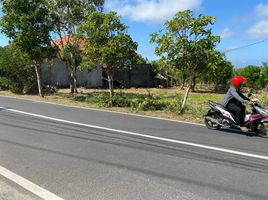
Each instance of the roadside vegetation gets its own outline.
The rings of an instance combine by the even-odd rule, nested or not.
[[[166,89],[156,88],[144,89],[140,88],[120,89],[115,89],[112,103],[110,97],[109,99],[110,94],[108,89],[92,89],[78,88],[78,94],[71,94],[68,89],[60,89],[55,93],[48,95],[46,95],[43,99],[35,95],[19,95],[6,91],[0,91],[0,95],[5,96],[12,96],[39,101],[43,101],[81,107],[107,110],[121,112],[132,113],[178,120],[182,120],[200,123],[203,123],[203,115],[208,111],[208,101],[220,102],[225,94],[208,91],[200,90],[197,84],[197,91],[190,95],[185,109],[183,113],[179,113],[180,108],[181,108],[184,91],[177,87]],[[253,98],[258,98],[261,102],[263,106],[268,107],[268,92],[264,90],[260,91],[254,91]],[[251,92],[250,88],[246,88],[245,93]],[[246,107],[250,112],[250,106]]]
[[[156,45],[155,54],[159,56],[159,60],[150,61],[137,53],[138,45],[127,32],[127,27],[116,12],[103,13],[104,0],[64,0],[60,1],[46,0],[34,0],[26,3],[19,0],[0,0],[3,15],[0,19],[1,32],[5,34],[12,42],[8,45],[0,48],[0,90],[10,91],[14,94],[27,98],[34,98],[38,94],[46,100],[61,103],[90,107],[101,108],[159,116],[176,119],[185,119],[190,121],[201,122],[203,116],[208,109],[207,104],[209,100],[220,102],[229,86],[229,80],[234,75],[243,75],[248,79],[247,92],[253,92],[257,98],[261,99],[264,106],[268,106],[268,94],[265,90],[268,86],[268,63],[264,62],[261,66],[247,66],[238,69],[227,59],[225,54],[216,49],[221,40],[219,36],[213,34],[213,26],[216,22],[216,18],[212,16],[195,15],[191,10],[178,12],[172,19],[165,22],[164,29],[151,34],[150,42]],[[122,87],[114,87],[114,82],[120,82],[120,80],[114,80],[115,73],[125,70],[129,70],[137,64],[151,64],[151,73],[153,77],[162,77],[162,83],[153,88],[143,89],[117,89]],[[61,60],[66,66],[69,76],[70,90],[64,90],[53,85],[45,85],[42,81],[42,75],[40,69],[42,64],[51,65],[56,59]],[[77,70],[84,69],[95,69],[99,65],[108,83],[108,88],[85,90],[77,87]],[[0,92],[1,95],[11,95],[11,93]],[[58,36],[57,41],[53,40],[52,36]]]

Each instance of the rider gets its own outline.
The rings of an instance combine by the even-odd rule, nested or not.
[[[241,90],[242,84],[246,82],[246,78],[242,76],[234,76],[231,80],[232,85],[230,87],[228,91],[225,95],[223,101],[220,103],[229,110],[234,116],[237,123],[242,131],[247,131],[247,129],[244,125],[245,109],[246,107],[242,104],[252,104],[252,103],[249,98],[248,98],[242,94],[240,90]]]

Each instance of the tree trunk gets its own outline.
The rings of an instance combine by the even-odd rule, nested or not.
[[[196,77],[193,77],[191,81],[191,86],[190,84],[191,90],[193,93],[195,91],[196,81]]]
[[[35,69],[37,80],[39,95],[40,97],[44,97],[43,91],[42,88],[42,84],[40,72],[40,65],[39,64],[35,64]]]
[[[72,91],[69,91],[73,94],[74,93],[78,93],[77,89],[77,85],[76,72],[72,71],[69,76],[70,84],[70,90]]]
[[[170,87],[173,87],[174,83],[172,82],[174,81],[172,75],[170,78]]]
[[[166,77],[166,88],[169,88],[169,78],[167,74]]]
[[[182,114],[185,108],[187,101],[191,88],[191,81],[189,85],[190,86],[188,86],[184,96],[183,102],[181,107],[180,114]]]
[[[76,71],[77,65],[76,67],[75,55],[74,57],[72,51],[71,54],[71,70],[72,70],[70,74],[70,85],[71,93],[78,93],[77,88],[77,80],[76,73],[77,69]]]
[[[112,98],[114,94],[113,81],[113,76],[109,75],[108,74],[108,79],[109,87],[110,97]]]
[[[78,93],[77,88],[77,65],[76,61],[75,56],[74,57],[72,52],[71,56],[72,54],[71,59],[72,57],[72,64],[73,76],[74,90],[75,93]]]
[[[70,93],[73,94],[74,92],[74,83],[72,71],[69,75],[70,87]]]

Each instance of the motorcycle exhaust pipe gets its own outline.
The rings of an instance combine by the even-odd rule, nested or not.
[[[205,119],[211,121],[213,123],[217,123],[215,124],[221,125],[218,120],[209,116],[206,116]]]

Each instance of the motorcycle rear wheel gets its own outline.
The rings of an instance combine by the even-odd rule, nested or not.
[[[204,122],[207,128],[212,130],[216,130],[220,129],[221,126],[218,124],[213,122],[205,117],[204,120]],[[206,115],[215,119],[216,119],[218,118],[214,115],[216,114],[208,114]]]
[[[266,122],[258,124],[257,131],[257,135],[261,137],[268,137],[268,123],[264,123]]]

